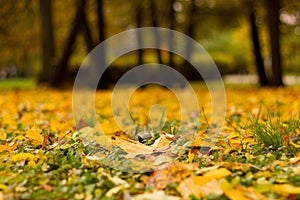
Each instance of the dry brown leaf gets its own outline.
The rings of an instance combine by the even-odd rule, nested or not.
[[[187,178],[182,181],[177,188],[181,195],[184,199],[189,199],[190,194],[191,195],[195,195],[197,198],[201,198],[203,195],[200,189],[201,187],[201,185],[196,184],[194,180],[195,176],[193,176],[188,178]]]
[[[158,167],[153,174],[153,176],[149,178],[148,184],[156,188],[157,189],[164,189],[168,184],[181,181],[193,173],[190,169],[191,167],[191,165],[186,165],[182,163],[176,162],[177,163],[168,164]]]
[[[153,147],[157,149],[158,150],[162,150],[167,148],[168,146],[172,141],[173,140],[168,139],[165,135],[161,135],[158,139],[157,138],[153,145],[150,145]]]
[[[152,153],[156,151],[156,148],[154,147],[145,145],[132,140],[126,140],[121,138],[115,137],[112,140],[113,145],[114,145],[118,146],[124,150],[128,153],[133,154],[147,154]]]

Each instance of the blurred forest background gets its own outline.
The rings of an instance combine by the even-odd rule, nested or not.
[[[53,86],[59,86],[66,80],[70,81],[74,79],[79,66],[90,50],[105,39],[118,33],[132,28],[153,26],[173,29],[186,34],[198,41],[205,48],[215,61],[222,75],[231,74],[259,74],[260,85],[269,85],[278,86],[282,85],[282,74],[300,75],[300,0],[294,0],[164,0],[134,0],[125,2],[121,0],[61,0],[0,0],[0,79],[6,79],[14,77],[21,78],[32,78],[41,83],[46,82]],[[139,64],[149,62],[158,62],[173,66],[191,80],[196,79],[192,67],[188,67],[186,63],[178,57],[167,52],[152,50],[134,52],[120,58],[109,68],[104,77],[108,87],[109,83],[115,81],[128,69]]]

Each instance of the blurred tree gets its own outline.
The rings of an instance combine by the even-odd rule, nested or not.
[[[59,80],[63,80],[71,72],[74,77],[79,64],[86,55],[85,48],[89,51],[97,44],[106,38],[122,31],[136,27],[149,26],[156,26],[170,28],[188,34],[203,44],[217,64],[222,73],[245,73],[252,70],[252,56],[249,56],[251,40],[256,53],[253,57],[257,66],[265,70],[269,82],[275,85],[281,85],[280,77],[282,73],[281,62],[284,67],[284,72],[299,72],[299,64],[300,56],[294,52],[300,48],[299,37],[300,33],[299,16],[300,3],[296,0],[287,0],[263,1],[247,0],[255,3],[254,10],[246,1],[234,0],[225,1],[221,0],[169,0],[165,1],[149,0],[124,2],[120,0],[109,1],[103,0],[85,1],[84,6],[79,8],[82,0],[67,0],[63,2],[56,0],[35,1],[31,0],[18,1],[14,0],[0,0],[1,7],[0,12],[0,51],[1,55],[0,62],[1,68],[13,65],[17,66],[18,74],[23,76],[30,75],[40,69],[44,73],[40,74],[39,81],[46,81],[60,75]],[[161,60],[168,63],[173,67],[188,72],[188,68],[183,67],[184,61],[178,56],[162,51],[144,50],[143,56],[139,56],[139,63],[150,61]],[[120,58],[114,65],[118,69],[135,65],[138,57],[133,53]],[[163,46],[168,45],[172,49],[172,35],[165,41],[157,40]],[[194,55],[192,49],[187,46],[186,55],[199,59],[199,55]],[[53,12],[53,22],[48,22],[51,16],[43,13],[51,12],[51,8]],[[45,46],[43,56],[40,56],[39,45]],[[41,57],[44,57],[42,69],[39,62]],[[272,65],[267,62],[269,57],[273,59]],[[80,20],[76,20],[76,13],[81,15]],[[248,31],[247,26],[252,27],[251,32]],[[52,26],[53,32],[47,31]],[[52,4],[53,8],[44,5]],[[80,21],[75,27],[75,21]],[[72,28],[77,30],[72,33]],[[266,65],[264,69],[262,63]]]
[[[73,52],[77,34],[78,34],[80,29],[82,25],[86,24],[85,19],[85,14],[84,10],[85,6],[85,0],[80,0],[77,4],[77,8],[75,17],[66,42],[64,48],[61,59],[60,59],[58,64],[57,65],[55,76],[51,82],[52,87],[53,86],[60,86],[64,80],[66,76],[66,72],[68,67],[68,63],[70,59],[72,52]],[[92,44],[87,43],[88,49]],[[87,34],[90,31],[86,31]]]
[[[248,4],[250,12],[249,16],[250,15],[249,19],[251,27],[251,33],[254,52],[256,64],[259,80],[261,86],[283,86],[282,77],[281,55],[279,34],[280,36],[279,24],[280,24],[279,20],[280,0],[268,1],[270,0],[265,0],[265,8],[264,8],[267,13],[266,17],[268,23],[267,25],[269,34],[270,42],[269,48],[271,52],[272,62],[271,74],[269,74],[269,79],[266,75],[265,68],[261,51],[260,39],[259,36],[256,23],[256,18],[254,6],[254,0],[250,0],[246,3]]]
[[[154,0],[150,0],[150,10],[152,22],[152,27],[158,27],[158,19],[157,19],[158,17],[156,11],[157,13],[157,11],[156,7],[155,2]],[[156,49],[156,53],[159,65],[163,63],[162,58],[161,52],[160,49]],[[158,34],[156,30],[154,30],[154,36],[156,44],[156,46],[158,46],[159,47],[161,42],[160,41],[159,35]]]
[[[104,13],[104,4],[103,0],[97,0],[97,9],[98,25],[99,41],[99,43],[103,42],[106,38],[105,33],[106,28],[105,24]]]
[[[176,13],[174,8],[175,4],[175,0],[168,0],[170,1],[169,6],[169,17],[168,17],[170,21],[169,28],[172,30],[176,29],[175,28],[176,17]],[[169,61],[168,65],[172,67],[174,66],[174,54],[172,53],[173,47],[173,38],[174,40],[173,32],[170,32],[168,44],[169,46]]]
[[[249,17],[251,29],[251,33],[253,46],[253,50],[254,52],[256,65],[258,74],[259,80],[261,86],[265,86],[269,85],[269,82],[265,72],[265,70],[263,58],[261,52],[261,48],[256,22],[256,18],[254,6],[254,0],[249,0],[248,3],[250,10]]]
[[[143,7],[140,1],[136,2],[135,3],[135,11],[136,15],[135,18],[136,22],[136,26],[137,28],[141,28],[142,27],[143,17]],[[138,48],[137,53],[138,61],[138,65],[142,65],[144,62],[143,63],[143,58],[144,50],[140,47],[142,47],[142,36],[140,32],[138,30],[137,35],[137,42]]]
[[[16,75],[19,77],[27,77],[31,75],[35,70],[34,68],[38,62],[37,59],[41,57],[42,52],[40,52],[40,36],[39,32],[41,24],[38,24],[38,17],[36,17],[39,13],[39,9],[37,6],[39,1],[23,0],[25,1],[11,0],[0,0],[0,55],[1,53],[0,62],[0,70],[5,70],[5,68],[16,67],[17,69]]]
[[[280,49],[280,36],[279,23],[280,25],[279,18],[279,12],[281,7],[280,4],[280,0],[275,0],[269,1],[271,0],[265,0],[268,14],[268,24],[270,41],[270,45],[272,60],[272,76],[271,85],[274,86],[283,86],[282,77],[281,54]]]
[[[39,1],[40,9],[41,29],[42,43],[42,53],[43,67],[39,77],[39,82],[51,82],[53,74],[52,75],[54,60],[54,41],[53,32],[52,11],[52,0],[41,0]]]
[[[192,38],[195,38],[195,31],[197,26],[196,21],[196,13],[198,8],[197,7],[196,2],[197,4],[196,0],[191,0],[188,10],[186,19],[187,17],[186,29],[185,34]],[[185,54],[186,64],[184,65],[188,65],[189,64],[187,60],[190,59],[193,51],[193,45],[187,42],[185,48]]]

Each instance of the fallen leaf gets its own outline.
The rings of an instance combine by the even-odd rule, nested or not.
[[[178,200],[182,199],[178,197],[165,194],[165,192],[160,190],[157,190],[151,193],[146,193],[138,195],[135,195],[131,197],[131,200]]]
[[[0,140],[6,140],[6,135],[7,135],[5,131],[1,130],[0,131]]]
[[[231,200],[252,200],[250,199],[245,196],[244,197],[244,192],[240,190],[238,190],[231,185],[226,179],[222,179],[220,184],[221,188],[227,197]]]
[[[116,137],[115,136],[113,140],[112,138],[112,144],[118,146],[124,150],[128,153],[133,154],[147,154],[155,152],[156,148],[151,146],[145,145],[132,140],[127,140],[120,138]]]
[[[282,184],[280,185],[274,185],[272,189],[275,192],[279,194],[284,196],[295,195],[295,194],[300,195],[300,187],[296,187],[292,185],[288,184]]]
[[[159,150],[161,150],[165,148],[168,148],[168,145],[173,141],[169,139],[164,135],[162,135],[157,139],[156,139],[154,143],[151,146],[156,149]]]
[[[218,181],[214,179],[214,180],[211,181],[207,183],[200,187],[201,193],[202,191],[203,196],[207,196],[213,194],[217,196],[221,196],[223,193],[223,192]]]
[[[188,178],[187,178],[180,182],[179,187],[178,185],[177,189],[180,193],[184,200],[185,199],[189,199],[189,196],[192,195],[196,196],[198,198],[202,198],[203,196],[202,192],[200,191],[201,185],[197,184],[196,184],[194,180],[195,176],[193,176]]]
[[[32,127],[28,130],[26,131],[26,135],[32,142],[32,144],[37,145],[43,145],[44,138],[42,134],[41,135],[41,130],[35,126]]]
[[[53,187],[52,186],[47,184],[44,184],[40,186],[42,187],[42,188],[47,191],[52,191],[53,189]]]
[[[25,160],[29,159],[27,160],[34,160],[34,161],[38,159],[38,156],[35,155],[30,153],[21,153],[13,155],[12,154],[11,161],[16,161]]]
[[[0,153],[6,151],[10,151],[11,149],[12,148],[7,145],[0,145]]]
[[[196,196],[197,198],[201,198],[207,195],[212,194],[218,195],[222,195],[223,192],[220,187],[218,181],[214,179],[212,180],[206,177],[200,176],[192,176],[187,178],[182,181],[181,182],[177,188],[181,195],[184,199],[189,199],[189,196],[192,195]]]
[[[119,185],[119,186],[114,187],[109,190],[106,194],[105,196],[107,197],[111,197],[116,194],[125,187],[123,185]]]
[[[221,168],[217,169],[214,169],[210,171],[209,171],[203,175],[205,177],[211,179],[219,179],[230,175],[231,173],[230,171],[225,168]]]
[[[150,179],[149,178],[148,185],[155,187],[157,189],[161,189],[165,188],[168,184],[176,182],[179,182],[191,174],[192,174],[192,171],[189,170],[189,167],[191,167],[182,163],[177,162],[170,164],[166,164],[157,168],[154,172],[152,177]]]

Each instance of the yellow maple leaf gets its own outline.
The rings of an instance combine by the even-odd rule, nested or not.
[[[43,143],[44,138],[41,133],[41,130],[39,129],[35,126],[33,126],[33,127],[26,131],[26,135],[32,142],[32,144],[37,145],[42,145]]]
[[[50,124],[50,130],[54,131],[55,132],[62,132],[67,131],[70,127],[70,125],[66,122],[62,120],[61,121],[55,120],[50,120],[49,126]]]

